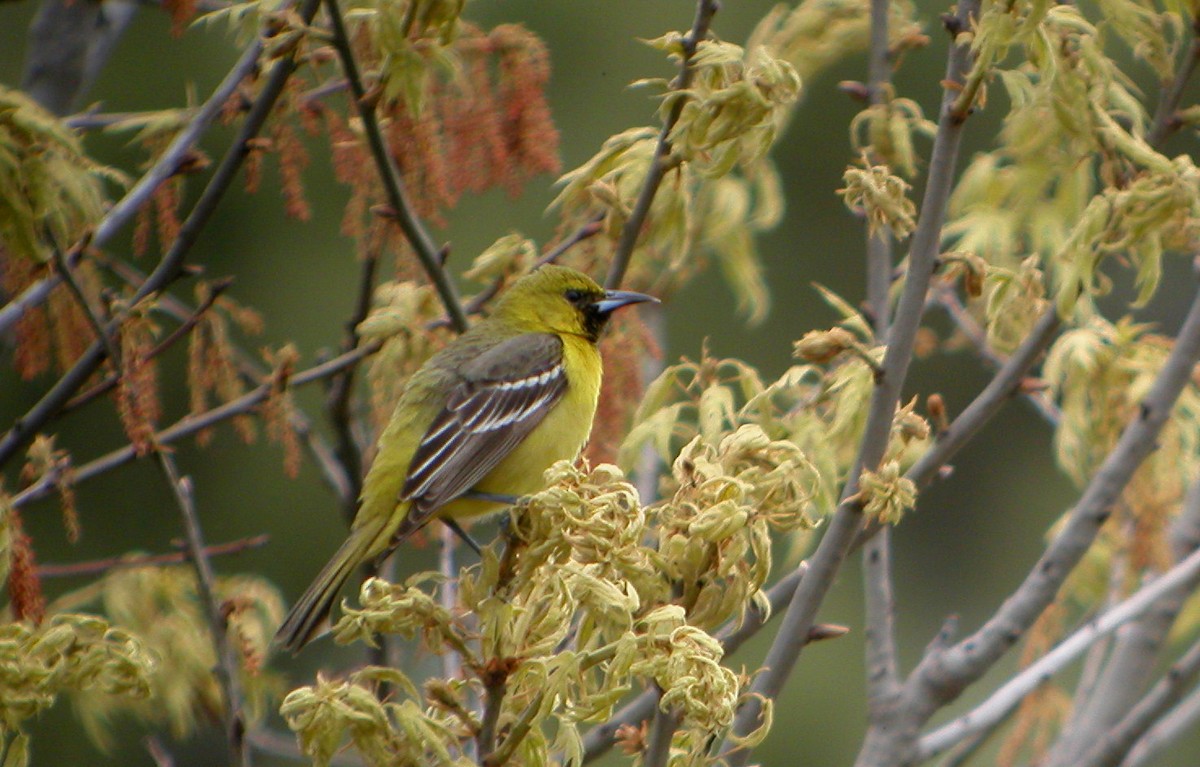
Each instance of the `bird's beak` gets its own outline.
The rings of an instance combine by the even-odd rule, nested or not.
[[[606,315],[619,308],[627,305],[646,302],[655,303],[660,303],[659,299],[645,294],[627,291],[606,291],[604,298],[594,303],[593,307],[596,312],[602,315]]]

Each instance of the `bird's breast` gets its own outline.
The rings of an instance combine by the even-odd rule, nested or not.
[[[476,486],[479,491],[497,495],[520,496],[531,494],[543,489],[543,472],[557,461],[575,459],[590,435],[599,395],[601,380],[601,360],[596,347],[584,339],[566,335],[563,352],[568,379],[567,390],[538,426]],[[496,511],[500,508],[497,504],[468,500],[460,500],[447,505],[445,516],[472,516]]]

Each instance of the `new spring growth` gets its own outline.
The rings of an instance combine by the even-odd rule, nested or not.
[[[58,696],[65,692],[95,689],[111,696],[144,698],[151,693],[150,678],[156,666],[156,659],[143,643],[131,634],[112,628],[102,619],[87,615],[61,614],[52,617],[43,625],[35,627],[23,622],[10,623],[0,626],[0,736],[19,731],[23,722],[51,706]]]
[[[878,355],[861,342],[855,334],[843,327],[836,327],[826,330],[818,330],[810,331],[794,343],[793,356],[815,364],[827,364],[846,352],[850,352],[865,363],[877,374],[881,372]]]
[[[663,692],[659,705],[664,712],[678,706],[688,724],[713,732],[732,723],[739,692],[737,676],[719,663],[724,654],[720,643],[704,631],[689,625],[683,608],[677,605],[665,605],[651,612],[640,623],[643,630],[638,639],[640,658],[631,665],[631,673],[653,678]]]
[[[916,206],[906,195],[911,187],[906,181],[891,172],[887,166],[872,164],[865,154],[859,159],[862,167],[848,166],[843,175],[844,187],[838,190],[848,208],[853,212],[866,218],[869,230],[873,235],[885,229],[898,239],[906,239],[916,228]]]

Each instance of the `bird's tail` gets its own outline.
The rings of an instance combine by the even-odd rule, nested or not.
[[[274,637],[274,644],[293,653],[297,652],[313,639],[327,631],[330,612],[344,585],[357,567],[369,558],[376,536],[366,529],[360,528],[354,530],[291,609]]]

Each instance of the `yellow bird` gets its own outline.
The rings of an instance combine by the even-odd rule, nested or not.
[[[493,313],[434,355],[410,378],[378,443],[376,457],[364,481],[359,508],[349,536],[288,614],[274,641],[294,653],[322,631],[343,585],[359,565],[390,553],[405,538],[435,518],[460,519],[500,510],[504,504],[477,496],[517,497],[541,490],[544,471],[556,461],[576,457],[589,436],[600,390],[602,370],[597,341],[612,312],[625,305],[658,300],[638,292],[606,291],[586,275],[561,266],[546,265],[515,283],[499,300]]]

